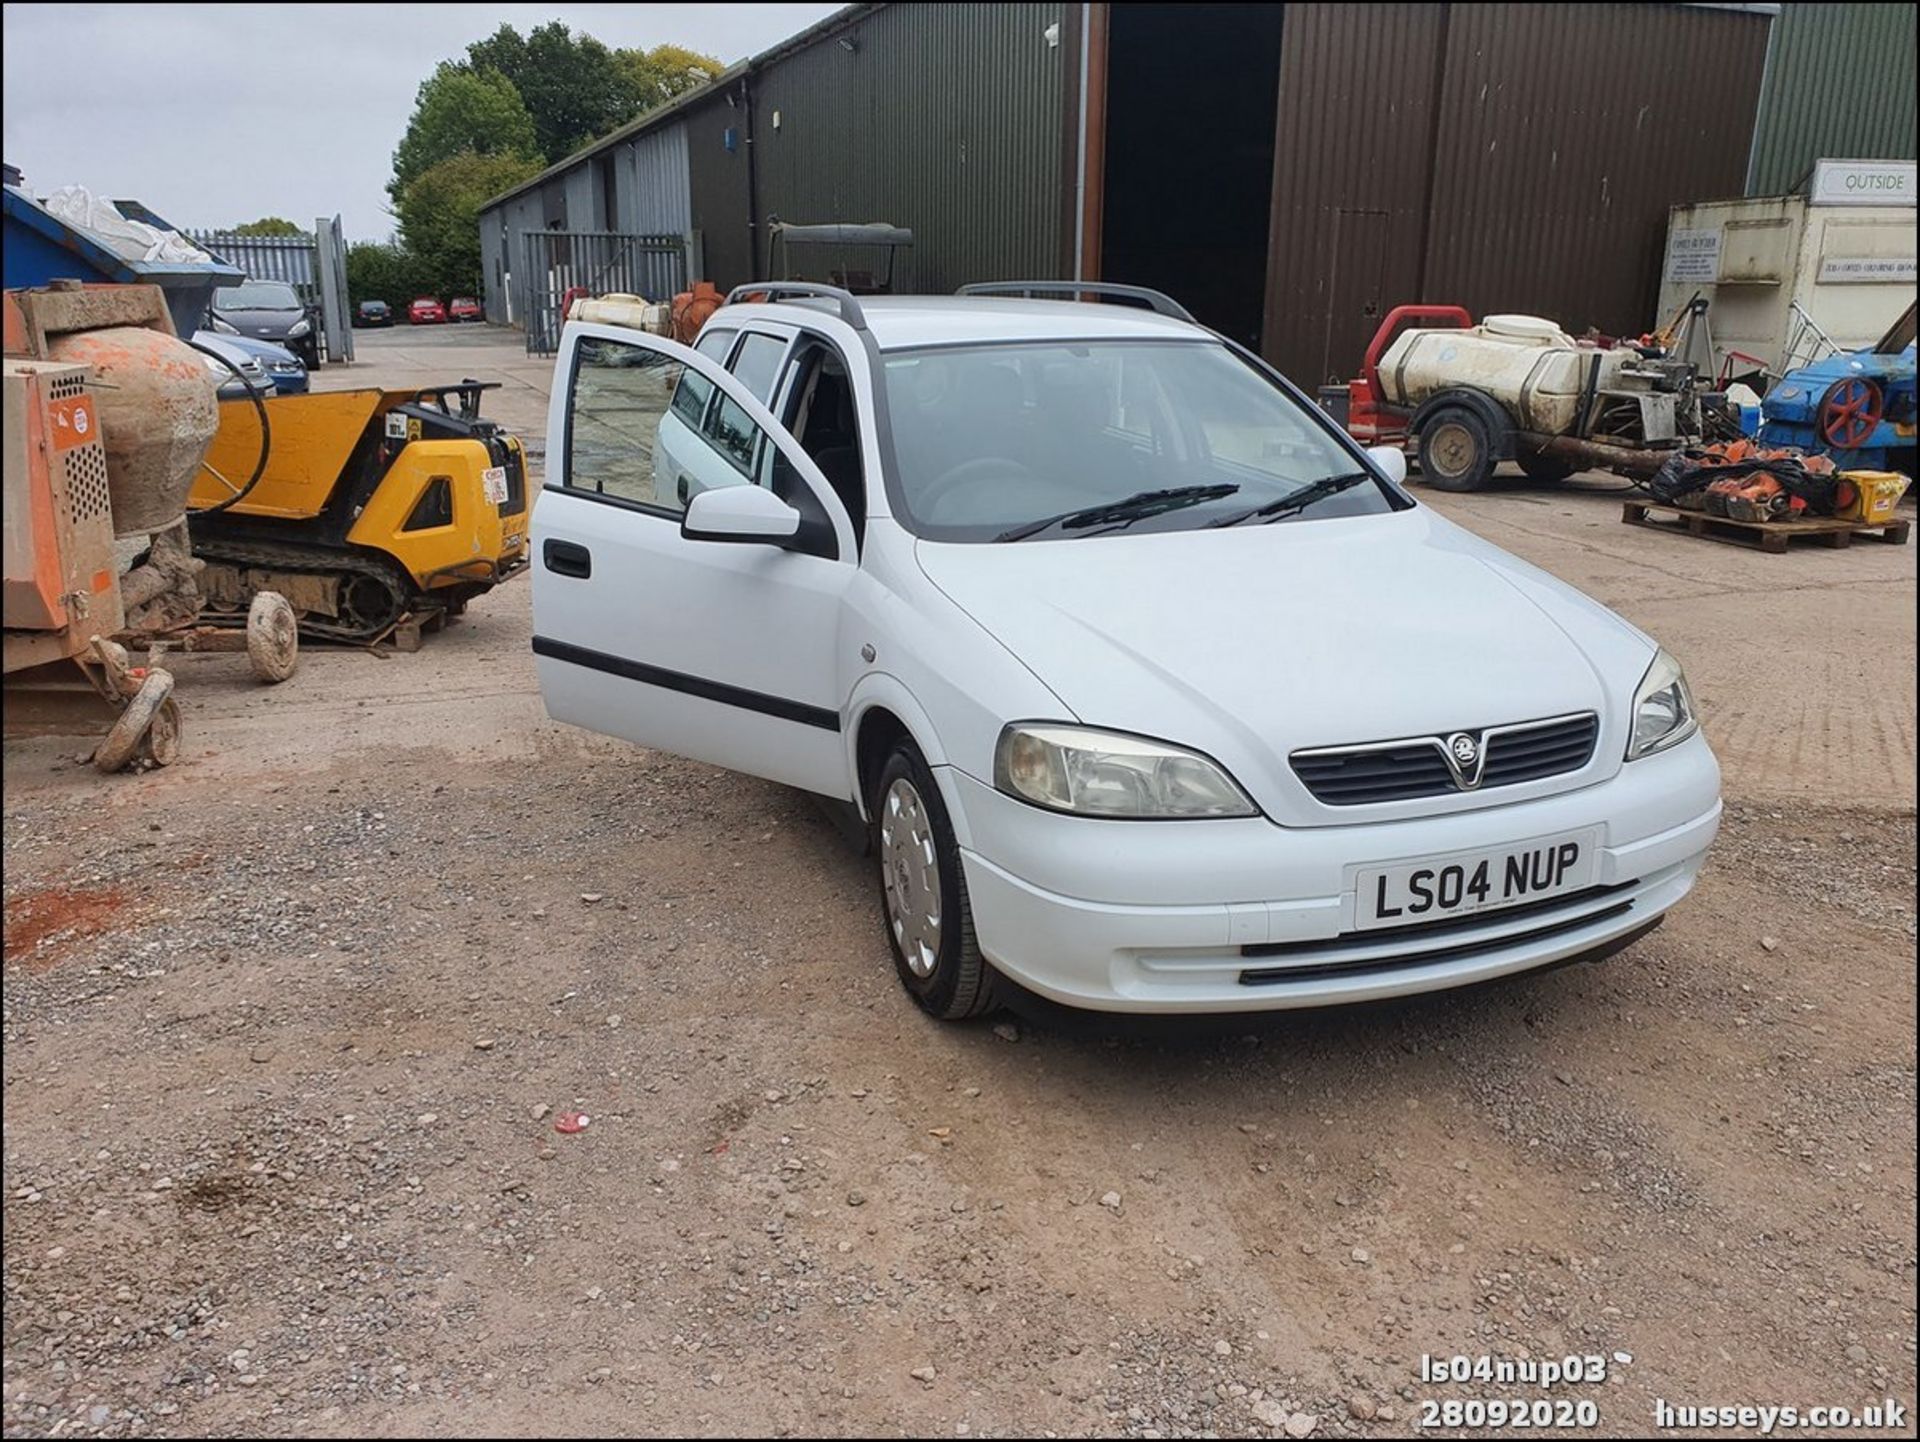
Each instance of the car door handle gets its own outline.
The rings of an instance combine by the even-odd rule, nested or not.
[[[583,579],[589,578],[591,574],[591,555],[586,547],[564,540],[548,539],[543,544],[543,561],[547,569],[561,575]]]

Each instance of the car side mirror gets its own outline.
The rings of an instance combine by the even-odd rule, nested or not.
[[[702,491],[692,496],[681,521],[681,536],[690,540],[786,545],[798,536],[801,520],[799,511],[763,487],[741,483]]]
[[[1396,446],[1375,446],[1367,449],[1368,458],[1395,484],[1404,484],[1408,474],[1407,460],[1404,451]]]

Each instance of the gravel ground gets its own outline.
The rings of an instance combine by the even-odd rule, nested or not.
[[[312,650],[284,688],[259,691],[233,656],[180,660],[187,752],[172,769],[106,780],[73,762],[74,740],[8,742],[5,784],[4,1424],[8,1436],[806,1434],[1390,1437],[1417,1431],[1423,1401],[1493,1395],[1593,1399],[1601,1435],[1643,1435],[1654,1404],[1915,1402],[1915,837],[1911,777],[1912,588],[1881,555],[1825,554],[1891,641],[1871,664],[1882,697],[1905,691],[1904,773],[1859,756],[1850,772],[1796,744],[1788,773],[1729,757],[1729,817],[1701,887],[1663,929],[1610,961],[1417,1002],[1252,1022],[1104,1025],[1010,1017],[950,1028],[920,1018],[893,981],[868,870],[801,795],[554,726],[541,714],[527,651],[527,587],[509,585],[412,657]],[[1609,528],[1528,506],[1521,519],[1559,551],[1509,526],[1524,500],[1486,498],[1487,532],[1603,593],[1629,584]],[[1625,1355],[1602,1386],[1559,1390],[1422,1383],[1421,1354]],[[1659,630],[1690,661],[1719,651],[1714,559]],[[1780,635],[1812,630],[1833,598],[1798,584],[1776,598]],[[1823,702],[1838,726],[1856,698],[1834,689]]]
[[[1611,962],[1418,1003],[1221,1026],[932,1025],[896,992],[863,863],[796,793],[527,720],[505,750],[457,695],[441,724],[369,703],[298,766],[235,751],[106,785],[45,741],[8,748],[4,1405],[10,1434],[186,1435],[684,1432],[1186,1435],[1407,1433],[1422,1399],[1472,1394],[1418,1382],[1420,1353],[1631,1352],[1598,1399],[1605,1433],[1645,1428],[1652,1399],[1857,1403],[1914,1394],[1914,833],[1910,815],[1736,805],[1703,888],[1660,932]],[[273,705],[342,704],[333,677],[404,689],[393,667],[514,654],[525,592],[501,594],[416,658],[317,653]],[[229,658],[205,657],[181,685],[204,713],[257,701]]]

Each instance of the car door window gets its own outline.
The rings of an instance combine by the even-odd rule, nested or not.
[[[693,344],[695,350],[724,366],[727,354],[738,331],[708,327],[702,330]]]
[[[694,493],[719,486],[750,483],[761,460],[763,433],[731,401],[710,407],[711,383],[661,351],[591,335],[578,341],[569,409],[564,485],[678,516]]]
[[[852,522],[856,537],[862,533],[865,516],[865,491],[852,384],[844,359],[828,341],[808,336],[797,343],[792,367],[795,378],[787,393],[780,418],[836,491]]]
[[[745,388],[764,404],[771,404],[782,361],[789,344],[785,338],[749,331],[743,338],[728,368]]]

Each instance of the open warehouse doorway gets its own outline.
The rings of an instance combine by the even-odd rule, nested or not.
[[[1176,297],[1203,322],[1257,350],[1260,346],[1268,253],[1282,13],[1281,5],[1111,5],[1107,45],[1105,154],[1099,268],[1102,280],[1152,286]]]

